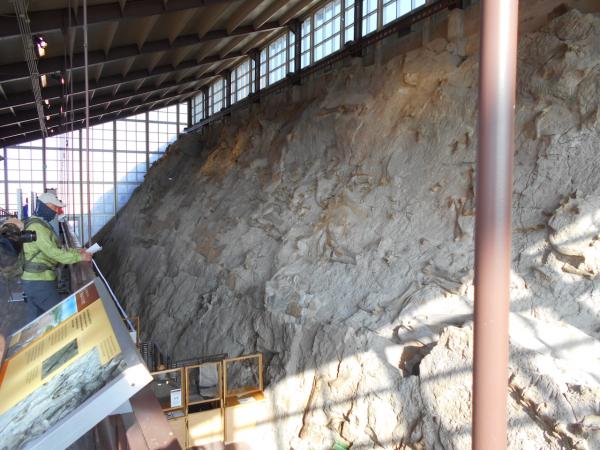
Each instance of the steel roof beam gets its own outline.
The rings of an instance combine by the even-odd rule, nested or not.
[[[202,7],[222,3],[233,3],[238,0],[172,0],[165,4],[163,0],[130,0],[123,6],[118,2],[88,6],[88,24],[116,21],[127,19],[141,18],[173,12]],[[77,27],[83,26],[79,21],[82,16],[82,9],[80,6],[75,13],[67,8],[41,11],[34,11],[29,14],[31,20],[30,25],[33,33],[40,33],[67,28],[69,23],[69,15],[72,26]],[[0,16],[0,38],[19,36],[19,30],[15,16]]]
[[[211,56],[203,59],[199,62],[195,59],[186,60],[175,67],[168,65],[159,66],[151,72],[145,70],[141,70],[129,73],[125,76],[119,75],[115,75],[101,78],[96,82],[90,82],[90,90],[95,90],[119,85],[133,81],[142,80],[159,75],[170,73],[214,63],[229,59],[235,59],[246,55],[242,53],[235,52],[230,54],[223,58],[218,55]],[[15,107],[28,105],[34,103],[34,99],[31,91],[26,91],[20,93],[8,95],[6,99],[0,99],[0,110]],[[63,97],[63,91],[62,86],[52,86],[44,89],[42,93],[45,99],[58,99]],[[85,92],[85,88],[84,83],[74,84],[72,96]]]
[[[112,48],[107,53],[105,49],[88,52],[88,62],[90,66],[128,58],[136,56],[176,49],[216,40],[264,32],[282,28],[277,22],[270,22],[258,28],[251,26],[240,27],[230,32],[224,29],[210,31],[200,38],[197,33],[177,37],[172,43],[167,39],[148,42],[140,47],[134,44]],[[14,63],[0,66],[0,83],[30,77],[26,63]],[[50,73],[65,70],[65,61],[64,56],[47,58],[38,61],[39,73]],[[84,53],[78,53],[73,56],[73,69],[78,69],[84,67]]]
[[[150,111],[162,108],[176,101],[182,102],[194,95],[187,93],[175,98],[163,99],[158,100],[146,105],[133,107],[133,111],[128,111],[127,116],[134,115],[143,112]],[[0,140],[0,147],[5,147],[17,145],[33,141],[43,137],[40,131],[35,131]],[[109,114],[96,118],[90,120],[90,125],[97,125],[119,119],[126,118],[119,116],[126,110],[123,110],[119,113]],[[58,134],[68,132],[72,129],[66,126],[56,127],[57,131],[52,136],[60,135]],[[73,124],[73,130],[79,130],[85,127],[84,121],[79,121]]]
[[[145,98],[130,102],[126,106],[120,105],[115,105],[105,109],[101,108],[93,114],[90,110],[90,119],[95,118],[100,118],[109,114],[114,114],[118,115],[131,110],[140,108],[148,104],[152,104],[160,101],[164,101],[186,95],[192,95],[198,90],[194,87],[189,87],[180,93],[162,95],[154,101],[148,100],[149,96]],[[20,127],[16,126],[0,128],[0,141],[12,137],[37,131],[39,130],[39,124],[31,123]],[[85,120],[85,111],[80,111],[75,114],[74,120],[67,121],[59,126],[65,126]],[[56,128],[50,125],[48,129]]]
[[[193,76],[187,77],[179,81],[173,81],[162,84],[158,86],[153,85],[137,90],[130,90],[102,96],[95,96],[90,101],[90,110],[97,108],[110,103],[160,91],[175,87],[182,87],[193,82],[197,82],[220,75],[215,72],[208,72],[199,77]],[[33,109],[20,111],[16,117],[11,114],[6,114],[0,117],[0,127],[8,126],[35,120],[37,120],[37,112]],[[60,107],[57,105],[52,105],[45,110],[45,115],[51,118],[49,122],[51,124],[53,120],[60,116]],[[73,110],[77,111],[85,108],[85,102],[82,100],[73,101]],[[67,113],[69,116],[71,109]],[[71,102],[68,107],[71,108]]]

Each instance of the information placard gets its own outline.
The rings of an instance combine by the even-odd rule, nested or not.
[[[17,448],[36,449],[65,448],[124,403],[152,380],[135,347],[111,298],[100,280],[96,280],[62,302],[50,311],[11,336],[8,353],[0,368],[0,441],[2,448]]]

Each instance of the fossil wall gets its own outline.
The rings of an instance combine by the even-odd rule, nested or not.
[[[107,233],[100,262],[131,315],[141,314],[144,334],[176,358],[226,351],[233,355],[261,350],[266,356],[273,427],[265,438],[272,448],[326,449],[340,436],[353,443],[353,449],[387,448],[470,449],[470,376],[475,158],[478,36],[455,33],[388,61],[364,67],[359,59],[323,76],[313,87],[300,87],[204,133],[180,139],[147,178]],[[512,449],[600,448],[600,287],[597,275],[600,270],[600,16],[572,10],[520,39],[514,198],[509,441]]]

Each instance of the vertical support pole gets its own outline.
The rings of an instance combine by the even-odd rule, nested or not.
[[[251,56],[254,62],[254,92],[257,98],[258,97],[260,89],[261,68],[260,63],[260,51],[257,49],[253,49]]]
[[[209,87],[207,86],[203,86],[202,88],[204,105],[203,110],[204,115],[203,119],[207,119],[209,116],[209,110],[210,106],[209,101]]]
[[[231,78],[232,74],[230,70],[225,70],[223,74],[223,75],[225,82],[225,103],[224,105],[226,109],[230,107],[231,105]]]
[[[195,96],[187,100],[188,119],[187,126],[188,128],[192,126],[194,122],[193,119],[194,119],[193,116],[192,101],[196,98]]]
[[[288,26],[288,29],[285,35],[285,61],[286,71],[285,69],[286,77],[290,72],[290,61],[289,57],[290,37],[290,31]]]
[[[265,48],[265,88],[269,87],[270,85],[270,44],[267,44]],[[260,50],[259,51],[259,55],[261,55],[260,54]],[[259,61],[261,57],[259,56]]]
[[[5,207],[6,211],[9,211],[9,204],[8,183],[8,171],[7,152],[7,148],[5,147],[4,146],[3,151],[4,160],[3,158],[4,180],[4,188],[5,192],[4,197]]]
[[[84,45],[85,84],[85,118],[86,140],[86,156],[87,190],[88,230],[88,241],[91,245],[92,233],[92,223],[91,200],[90,167],[89,134],[89,79],[88,56],[88,41],[87,6],[87,0],[83,0],[83,23]]]
[[[23,205],[23,196],[22,189],[18,188],[16,193],[17,197],[17,217],[19,220],[23,220],[23,215],[22,211]]]
[[[47,188],[47,176],[46,145],[46,139],[44,136],[42,139],[42,176],[43,188],[43,192],[46,192]]]
[[[113,122],[113,177],[114,199],[113,197],[114,205],[114,215],[116,215],[118,208],[118,203],[117,180],[117,148],[116,150],[117,144],[117,122],[115,119]]]
[[[315,15],[311,14],[307,20],[309,20],[310,26],[309,34],[310,34],[309,57],[309,63],[307,64],[311,65],[314,64],[315,60],[315,50]]]
[[[80,187],[79,191],[80,209],[80,241],[83,245],[84,239],[84,202],[83,197],[84,193],[83,186],[83,164],[82,133],[81,129],[78,130],[79,136],[79,175]]]
[[[472,445],[474,450],[505,450],[507,442],[508,338],[509,284],[511,257],[511,227],[512,173],[514,146],[518,12],[518,0],[483,0],[481,12],[480,79],[479,108],[479,142],[477,166],[476,236],[475,253],[474,373],[473,378],[473,438]]]
[[[340,19],[340,39],[339,48],[342,49],[344,48],[345,40],[345,16],[346,0],[341,0],[340,3],[340,8],[341,12]]]
[[[145,132],[146,138],[146,174],[149,170],[150,166],[150,150],[149,129],[149,113],[145,111],[145,126],[146,134]]]
[[[354,17],[354,42],[358,42],[362,36],[362,27],[363,5],[363,0],[355,0]]]
[[[301,71],[302,36],[301,30],[303,26],[299,20],[295,20],[292,25],[292,30],[295,36],[294,45],[294,74],[299,75]]]

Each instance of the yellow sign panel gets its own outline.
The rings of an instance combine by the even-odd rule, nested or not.
[[[97,351],[102,366],[122,352],[114,333],[102,301],[95,301],[78,313],[70,317],[55,328],[34,341],[11,358],[6,360],[0,369],[0,415],[4,413],[44,384],[52,379],[79,358],[93,350]]]

